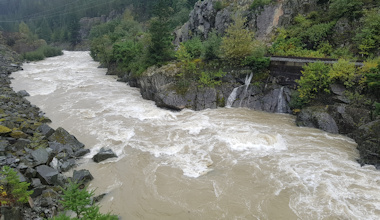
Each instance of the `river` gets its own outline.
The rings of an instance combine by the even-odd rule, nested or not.
[[[101,211],[114,213],[125,219],[173,220],[186,219],[194,220],[233,219],[380,219],[380,173],[371,166],[362,167],[355,161],[359,157],[354,140],[343,136],[331,134],[316,129],[296,127],[293,115],[273,114],[241,108],[223,108],[198,111],[186,110],[175,112],[157,108],[152,101],[142,99],[139,90],[117,81],[115,77],[105,75],[106,69],[97,68],[99,64],[91,59],[88,52],[64,52],[63,56],[51,58],[38,62],[25,63],[22,71],[13,73],[12,85],[16,91],[26,89],[30,94],[29,100],[41,108],[52,121],[52,128],[63,127],[73,134],[91,150],[76,169],[89,169],[95,178],[88,188],[97,190],[95,194],[108,193],[101,203]],[[119,156],[113,159],[97,164],[90,159],[102,147],[110,148]]]

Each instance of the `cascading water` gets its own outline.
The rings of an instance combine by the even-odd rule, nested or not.
[[[239,107],[241,107],[242,103],[246,96],[248,88],[253,76],[253,73],[249,74],[251,75],[246,75],[245,82],[245,84],[235,88],[233,90],[229,96],[227,100],[226,108],[227,107],[232,107],[232,106],[235,101],[238,94],[237,94],[239,89],[243,87],[244,87],[243,95],[239,104]]]
[[[282,86],[279,91],[277,106],[277,113],[285,113],[286,111],[286,106],[285,101],[283,95],[284,91],[284,87]]]
[[[187,110],[172,112],[157,108],[153,102],[142,99],[138,90],[116,81],[114,77],[105,75],[105,69],[97,69],[98,63],[91,60],[88,52],[65,52],[64,56],[24,65],[24,70],[13,74],[12,86],[17,90],[25,89],[32,95],[27,99],[40,107],[53,121],[52,127],[62,126],[84,143],[92,151],[77,169],[89,169],[95,178],[89,188],[96,189],[96,194],[108,193],[101,203],[101,211],[118,214],[124,219],[172,220],[185,219],[305,219],[380,219],[380,174],[373,166],[360,166],[356,161],[358,154],[355,143],[349,138],[308,128],[299,128],[294,125],[294,117],[290,115],[265,113],[242,108],[228,108],[210,109],[198,112]],[[118,154],[118,158],[97,164],[90,159],[101,147],[108,147]]]

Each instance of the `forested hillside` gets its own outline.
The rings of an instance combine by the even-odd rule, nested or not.
[[[31,30],[41,38],[49,42],[70,42],[74,44],[80,40],[78,32],[80,27],[79,20],[84,17],[97,17],[103,15],[108,15],[112,10],[117,14],[122,14],[126,7],[133,9],[133,13],[138,21],[145,21],[151,17],[155,1],[143,0],[112,0],[108,1],[94,0],[68,0],[64,1],[60,0],[6,0],[0,2],[0,31],[13,32],[17,32],[20,22],[26,23]],[[190,9],[196,0],[171,0],[166,3],[177,12],[181,12],[184,15],[182,20],[186,18]]]

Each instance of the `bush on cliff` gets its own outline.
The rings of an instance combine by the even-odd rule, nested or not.
[[[300,99],[305,103],[309,102],[313,99],[321,92],[329,93],[329,87],[330,81],[328,73],[329,73],[330,67],[322,62],[314,62],[316,63],[311,63],[305,66],[300,79],[296,81],[299,84],[298,89]]]

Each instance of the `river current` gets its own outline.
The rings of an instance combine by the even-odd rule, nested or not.
[[[223,108],[198,111],[186,110],[175,112],[157,108],[153,102],[142,98],[138,89],[116,81],[115,77],[105,75],[106,69],[97,68],[99,63],[93,61],[87,52],[65,52],[63,56],[51,58],[42,61],[23,64],[24,71],[13,73],[12,87],[16,90],[27,90],[30,94],[29,100],[41,108],[52,121],[52,128],[63,127],[74,135],[90,149],[91,153],[81,160],[78,169],[89,169],[95,178],[90,184],[89,189],[96,189],[96,194],[108,193],[101,203],[101,211],[114,213],[125,219],[173,220],[254,219],[380,219],[380,172],[369,166],[362,167],[355,161],[359,157],[354,141],[346,137],[328,133],[315,129],[297,127],[293,116],[282,114],[273,114],[241,108]],[[102,147],[112,149],[119,157],[98,164],[92,161],[92,156]]]

